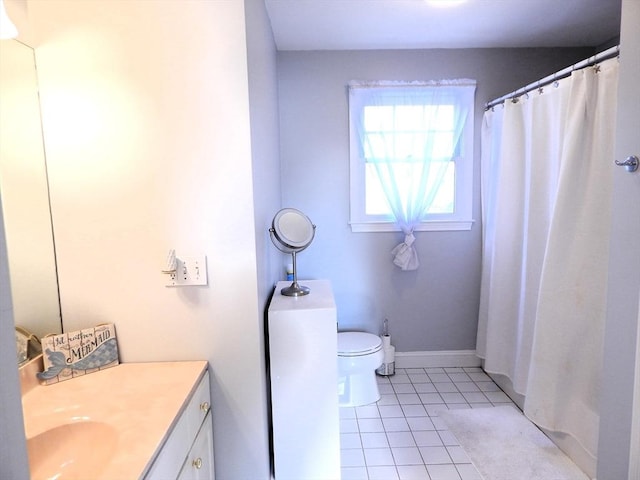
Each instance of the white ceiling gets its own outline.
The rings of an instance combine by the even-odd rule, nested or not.
[[[619,35],[621,0],[468,0],[456,6],[438,7],[426,0],[265,0],[278,50],[327,50],[372,49],[552,47],[597,46]]]

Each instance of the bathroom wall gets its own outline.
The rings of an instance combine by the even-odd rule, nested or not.
[[[298,278],[326,278],[331,280],[335,292],[340,328],[363,328],[375,333],[380,331],[384,318],[388,318],[393,342],[399,352],[457,350],[475,350],[479,291],[481,244],[479,169],[479,140],[483,107],[486,102],[552,73],[592,54],[593,49],[483,49],[447,50],[279,52],[278,59],[283,205],[300,208],[308,214],[317,227],[315,242],[298,256]],[[352,233],[349,226],[349,157],[347,84],[349,80],[427,80],[445,78],[472,78],[477,80],[476,103],[473,227],[469,232],[417,232],[416,245],[421,263],[419,271],[403,272],[393,265],[390,250],[404,238],[401,233]]]
[[[281,254],[273,245],[268,232],[273,216],[281,207],[278,107],[277,76],[277,53],[264,2],[253,0],[245,0],[247,40],[247,58],[248,68],[253,178],[257,269],[258,276],[259,304],[266,307],[273,290],[274,281],[281,280],[283,274]]]
[[[247,49],[256,52],[256,38],[247,43],[244,3],[230,0],[212,2],[135,0],[124,2],[52,0],[30,2],[30,12],[37,38],[36,54],[39,74],[64,325],[67,331],[103,322],[115,322],[122,362],[208,359],[211,366],[217,477],[224,479],[268,479],[269,461],[262,315],[269,267],[266,261],[256,261],[257,239],[252,166],[272,164],[277,156],[272,145],[263,139],[276,131],[260,129],[259,120],[270,116],[271,103],[249,109],[249,90],[255,99],[275,96],[268,85],[256,89],[257,80],[272,76],[267,62],[262,70],[248,72]],[[175,248],[179,256],[201,253],[207,255],[209,284],[203,287],[166,288],[163,270],[168,249]],[[259,185],[255,190],[259,200],[276,207],[278,186]],[[252,2],[253,25],[264,24],[259,2]],[[251,150],[254,139],[261,151]]]

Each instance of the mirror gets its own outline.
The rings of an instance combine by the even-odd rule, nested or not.
[[[282,289],[281,293],[286,296],[301,296],[309,294],[310,290],[308,287],[299,285],[297,279],[296,254],[305,249],[310,245],[315,235],[315,231],[316,227],[307,216],[298,210],[291,208],[285,208],[276,213],[272,222],[272,226],[269,230],[272,241],[277,248],[284,253],[291,254],[293,263],[293,282],[291,286]]]
[[[46,165],[42,131],[34,50],[18,40],[1,40],[0,45],[0,138],[0,186],[11,286],[11,294],[15,324],[24,331],[40,338],[48,333],[61,333],[62,329]]]

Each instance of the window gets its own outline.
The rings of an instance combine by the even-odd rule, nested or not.
[[[375,82],[351,82],[349,86],[350,130],[350,153],[351,227],[354,232],[383,231],[457,230],[470,229],[473,162],[473,113],[475,82],[471,80],[455,80],[451,81],[421,83]]]

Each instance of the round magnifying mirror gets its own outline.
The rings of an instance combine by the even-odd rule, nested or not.
[[[296,254],[308,247],[311,243],[315,235],[315,226],[307,216],[298,210],[291,208],[285,208],[276,213],[272,222],[272,227],[269,229],[272,241],[277,248],[284,253],[288,253],[292,255],[293,265],[293,282],[291,286],[282,289],[281,293],[286,296],[300,296],[308,294],[310,289],[297,283]]]
[[[272,223],[274,233],[279,241],[286,247],[290,249],[300,249],[305,248],[312,242],[314,235],[314,226],[308,217],[298,210],[291,208],[286,208],[277,213]]]

